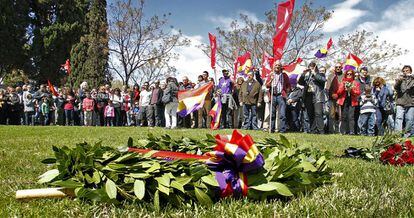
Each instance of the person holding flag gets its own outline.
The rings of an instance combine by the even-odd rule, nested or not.
[[[235,102],[232,96],[234,85],[233,81],[230,78],[229,70],[223,69],[222,72],[223,77],[220,78],[217,87],[216,86],[217,93],[220,97],[219,100],[221,101],[222,111],[221,119],[221,123],[220,127],[223,128],[230,128],[232,125],[231,111],[236,107]]]
[[[270,79],[266,81],[266,87],[270,89],[271,100],[270,109],[271,121],[270,126],[271,132],[275,132],[275,122],[277,109],[279,111],[280,127],[279,132],[282,133],[286,132],[287,127],[286,120],[286,100],[287,94],[291,88],[290,85],[289,78],[287,74],[283,72],[282,64],[281,64],[280,60],[276,60],[274,64],[274,71],[270,75]]]

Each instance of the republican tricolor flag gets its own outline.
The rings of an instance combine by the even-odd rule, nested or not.
[[[251,56],[251,52],[247,52],[243,55],[238,57],[235,62],[235,73],[234,78],[242,77],[247,78],[247,74],[250,70],[252,66]]]
[[[210,127],[213,130],[215,130],[219,128],[220,120],[221,116],[222,106],[221,100],[219,97],[216,103],[210,111],[208,115],[212,117],[212,119]]]
[[[362,60],[355,55],[351,53],[349,53],[346,60],[345,65],[343,70],[346,71],[350,70],[351,69],[355,71],[363,62]]]
[[[193,112],[198,110],[203,107],[205,99],[210,90],[214,87],[212,82],[209,83],[204,85],[196,89],[192,90],[187,90],[179,91],[178,94],[178,99],[179,103],[178,105],[177,112],[179,116],[184,117],[192,113]]]
[[[333,41],[332,38],[330,38],[327,44],[326,48],[322,48],[318,50],[315,54],[315,57],[319,58],[323,58],[327,57],[328,52],[332,45],[333,45]]]

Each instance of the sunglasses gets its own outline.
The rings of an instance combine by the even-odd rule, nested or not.
[[[341,68],[341,66],[337,66],[334,68],[339,69]]]

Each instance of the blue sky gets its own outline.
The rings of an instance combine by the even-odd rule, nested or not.
[[[182,30],[183,34],[192,40],[192,47],[177,50],[181,55],[176,67],[180,71],[181,75],[193,75],[192,71],[196,70],[201,71],[209,67],[209,59],[194,46],[201,43],[207,43],[207,32],[215,32],[215,28],[219,26],[224,28],[241,12],[249,15],[255,19],[260,20],[264,20],[264,13],[275,8],[275,4],[282,1],[260,0],[209,0],[205,1],[197,0],[147,0],[144,13],[147,15],[161,14],[171,12],[170,23],[174,28]],[[395,64],[413,64],[414,58],[414,43],[411,43],[411,39],[414,35],[414,0],[314,0],[315,7],[322,6],[334,11],[332,19],[326,23],[323,31],[327,36],[338,37],[339,35],[349,33],[357,29],[364,29],[375,32],[382,40],[387,40],[397,44],[401,47],[411,50],[409,54],[396,60]],[[296,0],[296,8],[298,8],[303,4],[304,0]],[[109,3],[114,2],[114,0],[109,0]]]

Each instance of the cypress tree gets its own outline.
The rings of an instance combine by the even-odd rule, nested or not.
[[[28,55],[28,38],[26,34],[26,30],[29,25],[30,20],[29,13],[29,5],[27,1],[7,0],[0,0],[0,78],[10,73],[15,70],[27,70],[28,65],[30,67]]]
[[[66,76],[59,73],[60,65],[64,63],[70,56],[70,52],[72,48],[88,30],[85,21],[90,0],[62,0],[58,1],[52,0],[48,0],[38,1],[34,0],[29,2],[31,2],[32,17],[31,34],[33,35],[32,50],[32,55],[35,68],[35,72],[33,78],[43,83],[48,79],[55,83],[59,82]]]
[[[105,83],[108,77],[108,72],[107,65],[109,52],[108,41],[108,26],[106,12],[106,0],[91,0],[89,11],[86,16],[88,29],[88,33],[81,37],[80,42],[76,44],[71,51],[72,73],[70,77],[70,85],[77,87],[84,81],[87,81],[90,87],[96,87]]]

